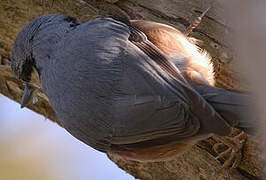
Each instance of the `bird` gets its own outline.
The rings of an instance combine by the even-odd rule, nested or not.
[[[248,133],[254,131],[254,125],[250,113],[251,95],[245,92],[231,91],[214,87],[215,79],[211,59],[207,52],[200,50],[185,34],[173,27],[165,24],[143,20],[132,20],[125,22],[110,17],[96,18],[82,23],[76,18],[54,14],[39,16],[31,21],[18,35],[13,46],[11,58],[11,68],[15,76],[25,84],[21,107],[27,106],[31,99],[36,87],[31,81],[33,72],[37,71],[43,89],[56,113],[57,118],[65,129],[73,136],[96,150],[127,160],[133,160],[143,162],[163,161],[184,153],[198,142],[214,135],[229,136],[233,128],[238,128]],[[226,138],[227,143],[232,144],[231,150],[234,150],[233,144],[237,144],[239,149],[243,146],[244,132],[235,138]]]

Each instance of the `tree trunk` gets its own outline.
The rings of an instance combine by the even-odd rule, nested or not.
[[[11,72],[9,64],[11,51],[13,43],[18,32],[35,17],[45,14],[52,13],[58,13],[71,16],[76,17],[83,21],[105,14],[125,15],[133,19],[145,19],[170,24],[183,32],[195,18],[211,5],[212,7],[199,26],[191,35],[196,38],[202,40],[200,46],[208,51],[213,58],[217,80],[217,86],[229,89],[233,89],[242,90],[249,86],[244,78],[240,79],[242,76],[239,71],[235,68],[241,60],[235,58],[230,40],[234,34],[224,18],[224,7],[218,1],[210,0],[110,0],[24,0],[0,0],[0,93],[18,102],[21,100],[22,93],[24,88],[22,83],[15,79]],[[216,141],[212,138],[201,142],[183,155],[166,162],[146,163],[140,163],[132,161],[125,161],[112,157],[108,157],[120,167],[137,178],[154,180],[189,179],[255,179],[261,177],[265,172],[262,155],[258,147],[259,142],[257,137],[249,137],[244,147],[244,157],[238,169],[219,171],[221,167],[221,162],[215,159],[216,155],[212,149],[212,146]],[[38,92],[38,102],[28,107],[36,112],[41,114],[60,125],[53,110],[50,105],[47,98],[43,92]],[[39,84],[38,78],[35,79],[36,84]]]

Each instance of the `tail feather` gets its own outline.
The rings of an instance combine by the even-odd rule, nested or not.
[[[252,97],[249,93],[240,92],[234,91],[230,91],[223,89],[213,87],[209,86],[205,86],[195,85],[195,89],[202,95],[207,102],[211,104],[218,113],[232,126],[241,129],[247,133],[252,134],[256,133],[257,121],[257,117],[255,113],[253,112],[252,107],[253,102]]]

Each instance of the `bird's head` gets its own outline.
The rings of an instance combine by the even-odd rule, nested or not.
[[[39,71],[36,67],[36,61],[33,56],[33,42],[35,37],[50,24],[54,25],[58,25],[62,23],[69,23],[71,28],[71,24],[77,24],[76,19],[53,14],[50,15],[46,15],[38,17],[33,20],[27,25],[24,28],[18,35],[16,39],[12,50],[11,61],[11,67],[12,71],[16,78],[20,80],[25,83],[25,88],[24,93],[21,104],[21,108],[28,104],[31,98],[34,89],[30,82],[31,80],[32,74],[35,70]]]
[[[29,86],[31,79],[32,73],[34,69],[35,65],[35,61],[33,57],[32,58],[31,47],[31,40],[32,36],[28,32],[30,28],[37,28],[31,25],[31,27],[27,26],[24,28],[22,32],[20,32],[16,40],[12,51],[11,62],[11,67],[12,71],[16,78],[20,80],[25,83],[25,87],[21,103],[21,108],[22,108],[27,105],[31,101],[33,93],[35,89],[36,88],[29,88]]]
[[[31,78],[31,73],[33,72],[33,68],[35,68],[35,61],[33,56],[32,55],[32,47],[34,38],[38,32],[40,27],[51,19],[51,15],[46,15],[48,16],[41,16],[33,20],[27,25],[23,28],[23,30],[18,34],[16,39],[12,50],[11,61],[11,68],[16,78],[25,82],[30,82]]]
[[[45,31],[47,35],[48,34],[49,34],[51,30],[46,27],[51,27],[51,25],[58,26],[65,24],[69,27],[73,27],[79,25],[80,23],[78,20],[72,17],[67,16],[67,17],[55,14],[49,14],[51,15],[46,15],[38,17],[33,20],[27,25],[24,28],[18,35],[15,41],[12,52],[11,61],[11,68],[15,76],[19,79],[25,82],[29,82],[31,79],[31,72],[32,74],[34,68],[36,68],[35,60],[32,53],[33,45],[34,38],[37,36],[40,31]]]

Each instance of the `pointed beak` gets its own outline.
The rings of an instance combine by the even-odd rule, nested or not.
[[[29,83],[26,83],[25,86],[24,92],[22,97],[21,104],[21,108],[23,108],[32,102],[33,98],[34,92],[37,88],[33,85]]]

